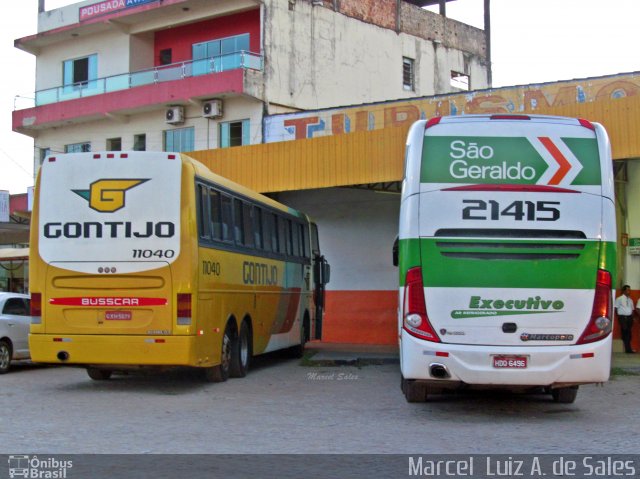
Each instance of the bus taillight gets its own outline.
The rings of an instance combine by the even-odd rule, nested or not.
[[[439,338],[430,323],[427,315],[422,277],[422,272],[420,267],[416,267],[408,270],[406,277],[403,306],[403,328],[411,335],[424,340],[435,342],[440,342]]]
[[[36,324],[40,323],[40,319],[42,315],[41,306],[41,293],[31,293],[30,308],[30,314],[32,317],[32,323]]]
[[[190,325],[192,316],[192,305],[191,294],[179,293],[181,294],[177,294],[177,324],[182,325]]]
[[[434,117],[430,119],[429,119],[425,125],[425,130],[430,128],[440,123],[442,119],[442,117]]]
[[[612,281],[611,274],[607,271],[599,269],[597,275],[594,301],[590,321],[580,338],[577,344],[584,344],[594,342],[605,338],[612,332]]]
[[[581,119],[578,119],[579,124],[584,127],[595,131],[595,126],[589,121],[585,119],[579,118]]]

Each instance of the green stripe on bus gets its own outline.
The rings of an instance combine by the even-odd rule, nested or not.
[[[404,285],[407,270],[416,266],[422,266],[424,287],[458,287],[591,289],[595,286],[597,267],[611,271],[614,276],[615,256],[615,243],[606,243],[595,241],[560,241],[468,240],[447,240],[431,238],[401,240],[399,245],[400,271],[400,284]],[[504,259],[499,259],[499,255],[505,255]],[[537,256],[541,259],[531,259]]]
[[[571,184],[576,185],[601,185],[601,177],[600,162],[596,140],[584,138],[562,138],[563,141],[580,162],[583,168]]]

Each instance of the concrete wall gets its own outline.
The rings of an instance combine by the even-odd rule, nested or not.
[[[129,56],[129,66],[127,71],[131,72],[136,71],[149,69],[154,67],[154,33],[143,33],[141,34],[133,35],[130,37]]]
[[[343,13],[302,0],[290,1],[266,0],[265,5],[265,59],[266,95],[269,102],[279,105],[310,109],[429,95],[455,91],[450,85],[451,70],[469,74],[474,88],[488,87],[483,51],[484,37],[481,31],[469,26],[466,32],[457,21],[447,20],[438,32],[433,32],[433,41],[426,38],[430,31],[423,32],[423,25],[418,23],[409,24],[413,33],[423,33],[420,37],[395,31],[395,21],[384,21],[386,10],[395,12],[395,1],[371,2],[340,2]],[[415,91],[404,90],[402,83],[403,55],[415,60],[416,84]],[[411,12],[418,18],[430,18],[439,15],[420,9]],[[455,47],[475,45],[466,52]],[[470,38],[464,41],[457,37],[467,33]],[[447,35],[445,25],[454,33]]]
[[[336,188],[329,188],[278,194],[278,201],[307,213],[318,223],[321,250],[331,265],[331,281],[328,287],[326,312],[323,339],[330,342],[393,344],[397,342],[396,328],[398,271],[392,264],[392,245],[397,234],[400,198],[398,194],[386,194],[363,190]]]

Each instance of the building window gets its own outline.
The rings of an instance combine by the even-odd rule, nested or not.
[[[403,56],[403,89],[409,91],[415,91],[415,69],[414,60]]]
[[[250,143],[250,121],[247,119],[233,122],[221,122],[219,125],[219,145],[221,148],[247,145]]]
[[[122,149],[122,143],[121,138],[112,138],[106,140],[107,151],[121,151]]]
[[[40,147],[39,152],[39,165],[42,165],[46,157],[50,155],[51,151],[50,148],[44,148]]]
[[[91,150],[91,144],[88,142],[84,142],[82,143],[68,144],[64,146],[65,150],[65,153],[73,153],[90,152]]]
[[[181,129],[165,130],[164,133],[164,151],[171,152],[189,152],[194,150],[194,127],[190,127]]]
[[[86,57],[64,61],[63,64],[63,86],[69,86],[80,87],[87,86],[89,82],[97,79],[97,55],[94,54]]]
[[[146,151],[146,134],[136,134],[138,135],[134,135],[134,139],[133,148],[134,151]]]
[[[169,48],[168,49],[164,49],[160,51],[159,57],[159,61],[160,65],[168,65],[172,63],[172,50],[173,49]]]
[[[451,78],[450,85],[455,88],[466,91],[470,91],[470,76],[466,74],[454,71],[451,71]]]

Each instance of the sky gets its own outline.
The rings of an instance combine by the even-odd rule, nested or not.
[[[640,57],[638,53],[637,22],[640,17],[640,0],[491,0],[492,64],[494,87],[528,84],[640,71]],[[37,0],[18,0],[0,16],[0,57],[4,60],[0,95],[0,190],[9,190],[12,194],[23,193],[33,184],[33,138],[11,132],[11,114],[12,110],[30,106],[28,98],[34,98],[35,61],[33,56],[14,48],[14,40],[37,33]],[[447,4],[447,16],[483,29],[483,0],[456,0]],[[62,0],[46,0],[45,7],[49,10],[78,2]]]

